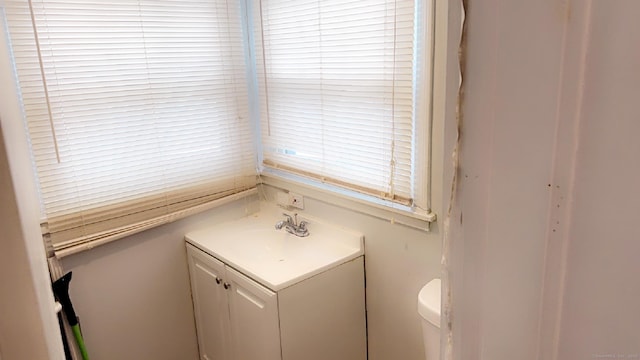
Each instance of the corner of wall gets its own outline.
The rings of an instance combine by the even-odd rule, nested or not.
[[[35,294],[40,323],[50,359],[63,359],[64,355],[58,324],[54,307],[54,298],[51,288],[45,252],[39,225],[40,219],[40,211],[37,196],[35,181],[31,167],[31,162],[17,92],[12,90],[16,86],[7,39],[6,28],[0,25],[0,88],[4,90],[0,100],[0,127],[2,131],[2,145],[6,151],[7,163],[3,165],[11,178],[21,231],[25,255],[26,265],[31,275],[31,286]]]

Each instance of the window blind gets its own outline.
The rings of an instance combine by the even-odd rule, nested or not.
[[[240,4],[231,0],[132,1],[128,0],[5,0],[5,13],[34,161],[39,181],[47,234],[57,252],[88,242],[118,237],[154,223],[166,222],[183,212],[203,206],[217,199],[255,187],[256,181],[255,158],[248,113],[246,72]]]
[[[416,55],[415,48],[416,3],[412,0],[302,0],[290,1],[254,0],[254,28],[263,153],[265,166],[299,174],[405,204],[413,204],[416,183],[415,168],[415,87]]]

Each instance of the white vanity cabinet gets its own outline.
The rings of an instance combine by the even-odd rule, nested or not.
[[[196,320],[196,327],[201,360],[208,360],[229,359],[230,350],[229,341],[230,337],[227,293],[221,285],[225,269],[223,263],[188,245],[187,250],[193,302]]]
[[[281,359],[280,338],[278,318],[278,305],[277,294],[267,289],[231,268],[226,266],[226,279],[228,286],[229,298],[229,317],[231,321],[231,339],[233,359],[239,360],[244,359],[253,359],[276,360]]]
[[[253,359],[276,360],[281,359],[280,338],[277,303],[277,294],[269,290],[209,255],[191,245],[187,245],[187,250],[200,355],[202,360],[245,360]]]
[[[192,244],[187,243],[187,250],[200,354],[202,360],[363,360],[367,358],[364,280],[364,261],[361,255],[327,269],[274,292]]]

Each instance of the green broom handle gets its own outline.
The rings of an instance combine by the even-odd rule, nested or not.
[[[74,324],[76,325],[71,326],[72,330],[78,346],[80,350],[82,357],[83,360],[89,360],[89,358],[80,329],[79,324]]]

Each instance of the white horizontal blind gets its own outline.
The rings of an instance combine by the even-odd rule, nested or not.
[[[5,9],[19,84],[49,232],[56,250],[110,234],[128,231],[142,222],[171,215],[253,187],[256,182],[255,157],[248,114],[245,60],[239,2],[231,0],[177,0],[171,1],[91,0],[32,0],[32,14],[27,0],[5,0]]]
[[[412,163],[414,156],[414,48],[416,5],[413,0],[300,0],[292,1],[254,0],[254,13],[257,71],[261,104],[261,126],[265,165],[301,174],[399,202],[412,203],[414,180]]]

